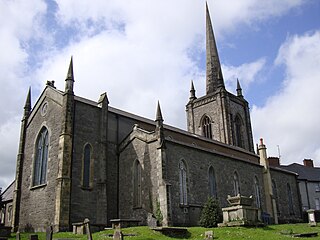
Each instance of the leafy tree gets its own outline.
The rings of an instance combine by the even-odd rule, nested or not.
[[[219,203],[217,199],[210,197],[209,197],[202,211],[200,219],[200,225],[203,227],[209,228],[216,227],[219,222],[222,222],[222,211],[219,205]]]

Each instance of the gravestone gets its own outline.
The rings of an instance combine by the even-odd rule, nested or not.
[[[213,231],[206,231],[205,234],[205,240],[212,240],[213,238]]]
[[[29,236],[29,240],[38,240],[38,235],[36,234],[30,234]]]
[[[147,219],[147,223],[150,228],[156,228],[157,226],[157,219],[152,215],[154,214],[148,213]]]
[[[20,240],[21,238],[20,232],[18,230],[16,233],[16,240]]]
[[[116,229],[113,236],[113,240],[123,240],[123,235],[121,231],[122,230]]]
[[[315,219],[315,210],[313,209],[308,209],[310,210],[307,210],[309,223],[310,224],[308,225],[313,227],[317,225]]]
[[[86,230],[87,238],[88,240],[92,240],[92,236],[90,226],[90,222],[88,218],[87,217],[84,221],[85,228]]]
[[[52,240],[53,232],[53,227],[52,226],[48,226],[46,229],[46,240]]]

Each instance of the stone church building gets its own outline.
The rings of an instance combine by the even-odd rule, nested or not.
[[[70,230],[73,223],[89,218],[93,224],[110,224],[110,220],[119,218],[140,220],[140,224],[146,224],[148,213],[154,213],[158,210],[162,212],[164,226],[192,226],[198,224],[202,207],[210,196],[217,198],[222,208],[228,206],[227,195],[236,195],[253,196],[255,205],[263,214],[268,214],[273,222],[295,221],[301,219],[301,211],[296,174],[276,167],[269,167],[267,158],[265,145],[261,141],[256,155],[254,148],[250,118],[249,106],[243,95],[238,81],[236,96],[226,90],[209,13],[207,8],[206,33],[206,68],[206,94],[198,98],[192,83],[189,97],[186,101],[187,131],[165,125],[159,103],[157,107],[155,119],[151,120],[111,107],[106,93],[101,94],[97,102],[74,95],[73,86],[75,82],[72,59],[67,74],[64,90],[55,89],[54,82],[48,82],[36,103],[32,106],[29,91],[24,108],[17,161],[12,224],[15,230],[23,231],[30,228],[36,231],[44,231],[47,226],[52,225],[56,231]]]

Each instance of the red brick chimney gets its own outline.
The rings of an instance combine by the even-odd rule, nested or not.
[[[314,167],[313,162],[313,160],[311,159],[304,159],[303,162],[304,166],[309,167]]]
[[[280,166],[280,159],[277,157],[268,157],[269,166],[273,166],[276,167]]]

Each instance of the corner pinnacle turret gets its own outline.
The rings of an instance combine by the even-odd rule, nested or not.
[[[65,82],[66,80],[65,87],[65,92],[73,92],[74,75],[73,72],[73,59],[71,56],[71,58],[68,71],[67,76]]]
[[[206,4],[206,93],[209,94],[215,92],[218,88],[223,87],[224,89],[224,82],[222,74],[220,62],[214,35],[210,16],[207,3]]]

